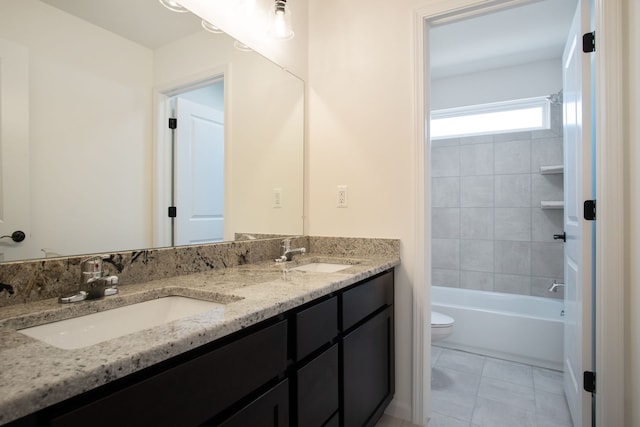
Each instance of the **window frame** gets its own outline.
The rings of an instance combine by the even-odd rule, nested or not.
[[[483,104],[437,110],[432,110],[429,125],[431,136],[431,140],[440,140],[464,137],[529,131],[550,129],[550,110],[551,100],[546,96],[528,98]],[[441,119],[460,118],[496,113],[509,113],[521,110],[534,109],[542,108],[541,126],[527,126],[511,128],[496,128],[477,131],[459,132],[437,135],[433,135],[434,122]],[[463,128],[458,125],[458,129]]]

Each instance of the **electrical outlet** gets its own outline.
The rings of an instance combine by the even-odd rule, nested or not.
[[[348,197],[347,186],[345,185],[338,185],[337,188],[337,207],[340,208],[346,208],[348,205]]]
[[[281,208],[282,206],[282,188],[273,188],[273,208]]]

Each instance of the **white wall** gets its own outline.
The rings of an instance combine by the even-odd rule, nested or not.
[[[627,173],[628,187],[626,217],[627,238],[626,247],[627,254],[626,259],[627,271],[625,275],[626,281],[626,323],[625,340],[628,346],[625,350],[626,369],[627,377],[625,395],[625,419],[629,426],[640,426],[640,355],[640,290],[640,218],[638,214],[640,210],[640,170],[638,166],[640,162],[640,126],[638,119],[640,112],[640,30],[637,24],[640,20],[640,5],[637,0],[626,0],[626,17],[625,26],[627,62],[626,76],[627,94],[626,104],[627,112],[625,119],[627,126],[625,130],[627,164],[625,165]]]
[[[309,226],[306,232],[312,235],[401,238],[401,263],[396,272],[396,395],[388,410],[392,415],[411,420],[413,374],[412,369],[412,297],[415,287],[424,285],[413,281],[414,264],[423,261],[414,259],[416,239],[415,197],[416,185],[414,124],[415,116],[412,72],[413,68],[413,10],[420,2],[412,0],[398,0],[391,2],[384,0],[309,0],[309,77],[308,82],[309,134],[307,160]],[[348,185],[348,208],[336,208],[336,185]]]
[[[41,248],[49,248],[62,254],[72,254],[148,246],[151,241],[150,215],[151,137],[152,52],[40,2],[32,0],[7,0],[0,3],[0,37],[14,41],[28,48],[29,56],[32,229],[28,231],[36,252],[31,256],[42,257]]]
[[[562,87],[562,69],[561,58],[557,58],[515,66],[501,68],[470,74],[459,75],[447,78],[433,79],[431,89],[431,105],[434,110],[450,108],[541,96],[547,96],[558,92]]]

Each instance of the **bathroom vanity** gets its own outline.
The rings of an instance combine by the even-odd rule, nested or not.
[[[400,263],[396,256],[342,258],[348,268],[332,273],[293,270],[293,265],[325,261],[329,258],[307,256],[286,266],[265,262],[124,286],[118,298],[133,298],[179,294],[186,297],[205,298],[209,292],[224,303],[224,315],[213,318],[206,313],[76,350],[63,350],[22,335],[14,330],[18,321],[0,320],[2,336],[12,338],[3,343],[2,356],[15,356],[9,364],[15,375],[5,370],[0,375],[9,383],[0,399],[0,412],[14,416],[1,422],[14,426],[136,426],[143,425],[166,426],[218,425],[227,426],[357,426],[374,425],[394,395],[394,295],[393,268]],[[43,312],[60,310],[51,301],[33,305]],[[84,306],[109,303],[106,298],[97,302],[83,302]],[[331,262],[340,262],[340,257],[332,256]],[[30,357],[19,359],[27,350]],[[14,342],[13,350],[5,347]]]

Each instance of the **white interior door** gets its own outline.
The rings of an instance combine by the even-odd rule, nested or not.
[[[0,39],[0,193],[0,236],[11,236],[16,230],[26,233],[26,239],[18,243],[9,238],[0,238],[0,261],[20,260],[37,255],[32,253],[30,235],[30,206],[29,123],[29,84],[28,51],[26,47]]]
[[[593,222],[584,220],[583,215],[583,202],[591,198],[591,184],[592,168],[591,164],[590,99],[590,56],[582,52],[582,34],[588,32],[589,24],[589,6],[587,1],[581,1],[574,18],[563,56],[564,114],[564,190],[565,198],[564,225],[566,234],[565,253],[565,322],[564,345],[564,388],[574,425],[578,427],[591,425],[591,394],[583,390],[583,370],[593,370],[592,351],[592,235]]]
[[[183,245],[223,241],[224,228],[224,122],[222,113],[211,108],[185,99],[177,98],[176,115],[178,122],[175,145],[176,160],[175,181],[175,199],[177,210],[175,225],[175,245]]]

